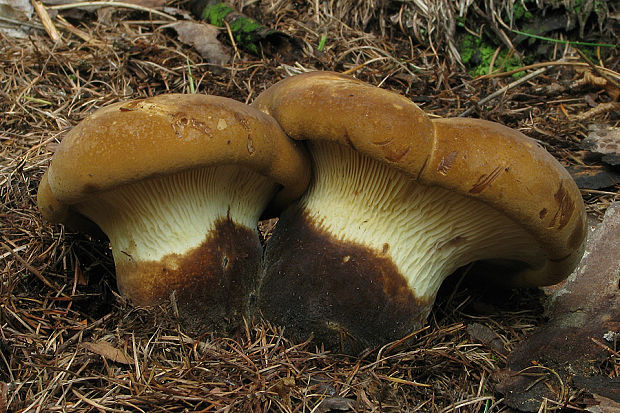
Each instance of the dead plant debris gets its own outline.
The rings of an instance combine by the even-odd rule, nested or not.
[[[524,71],[545,70],[484,100],[515,81],[506,75],[474,78],[455,62],[455,46],[445,40],[461,26],[428,23],[440,13],[431,0],[354,2],[273,0],[260,2],[236,0],[230,3],[238,11],[300,40],[300,53],[296,58],[263,52],[260,57],[229,47],[229,63],[211,63],[164,26],[175,20],[187,20],[188,1],[171,1],[151,14],[140,1],[132,1],[133,7],[50,8],[57,0],[41,3],[51,20],[42,22],[39,6],[30,23],[17,23],[21,38],[0,31],[0,244],[0,412],[111,411],[240,411],[324,412],[333,411],[477,411],[492,412],[509,411],[495,385],[494,373],[505,367],[507,354],[542,321],[543,294],[537,290],[493,292],[459,281],[459,273],[443,287],[427,327],[406,340],[353,357],[329,354],[310,342],[290,343],[278,327],[253,319],[232,338],[218,337],[207,331],[199,336],[188,336],[177,324],[173,311],[165,306],[153,312],[129,306],[117,293],[111,255],[105,242],[44,223],[36,208],[36,188],[54,149],[66,131],[95,109],[117,101],[171,92],[216,94],[249,103],[258,93],[288,74],[317,69],[346,72],[365,81],[403,94],[434,116],[456,116],[471,108],[471,115],[504,123],[538,140],[566,166],[600,167],[600,159],[584,157],[579,145],[594,123],[619,128],[616,89],[620,60],[618,49],[590,55],[594,68],[569,46],[555,47],[552,58]],[[569,385],[558,400],[544,402],[539,411],[582,409],[591,407],[595,396]],[[620,199],[618,185],[583,191],[590,214],[601,219],[609,204]],[[593,372],[616,380],[620,375],[617,339],[610,348],[609,359]],[[475,2],[438,2],[455,18],[456,5]],[[483,18],[495,19],[486,8],[473,13]],[[496,19],[494,30],[509,33]],[[476,31],[472,21],[462,20],[467,29]],[[224,31],[217,38],[231,46]],[[49,37],[53,26],[59,37],[56,41]],[[2,18],[1,25],[17,24]]]

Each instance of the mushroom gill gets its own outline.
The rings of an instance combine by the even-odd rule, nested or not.
[[[170,175],[147,179],[95,194],[88,199],[73,206],[74,210],[87,217],[99,226],[109,239],[115,263],[120,293],[132,299],[135,305],[150,305],[162,302],[174,291],[180,301],[196,301],[193,296],[203,295],[205,308],[231,307],[235,296],[247,296],[253,286],[239,276],[247,271],[243,266],[253,268],[257,273],[259,258],[262,253],[256,227],[259,217],[279,186],[275,182],[246,168],[233,165],[224,165],[183,171]],[[219,290],[218,305],[212,302],[214,297],[205,290]],[[234,316],[235,312],[226,311],[228,317]],[[197,313],[204,310],[196,307]]]
[[[490,259],[522,260],[534,268],[544,265],[543,252],[531,235],[505,215],[475,199],[466,197],[440,187],[431,187],[419,183],[402,172],[342,145],[323,142],[313,142],[308,144],[314,164],[312,185],[299,203],[309,220],[321,231],[325,231],[338,241],[356,243],[392,260],[416,297],[429,303],[427,313],[443,280],[457,269],[471,262]]]

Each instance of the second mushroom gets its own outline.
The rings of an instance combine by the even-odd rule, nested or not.
[[[43,215],[51,221],[66,223],[80,229],[94,229],[93,222],[109,237],[120,293],[138,306],[152,306],[174,296],[182,320],[188,327],[218,329],[238,325],[248,313],[261,262],[262,252],[257,230],[257,221],[268,203],[285,204],[302,195],[310,176],[309,160],[304,150],[284,134],[274,119],[247,105],[226,98],[203,95],[170,94],[110,105],[98,110],[71,130],[61,142],[39,187],[38,204]]]
[[[442,281],[455,270],[470,263],[479,262],[489,277],[505,284],[527,286],[554,284],[567,276],[581,258],[585,234],[585,214],[580,192],[565,169],[535,141],[512,129],[490,122],[472,119],[431,119],[404,97],[339,74],[324,72],[313,72],[284,79],[261,94],[252,105],[275,117],[290,137],[307,142],[313,161],[313,179],[307,192],[299,202],[284,212],[266,248],[264,272],[258,302],[263,315],[302,339],[312,335],[332,349],[351,351],[401,338],[425,322]]]

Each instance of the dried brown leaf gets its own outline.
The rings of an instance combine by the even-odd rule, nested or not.
[[[100,341],[96,342],[86,342],[81,345],[89,351],[99,355],[109,360],[123,364],[132,364],[133,361],[124,351],[113,346],[109,343],[105,341]]]
[[[4,413],[7,412],[8,406],[8,387],[6,383],[4,382],[0,382],[0,413]]]
[[[608,398],[595,394],[594,397],[599,403],[598,405],[588,407],[585,410],[592,413],[620,413],[620,403]]]
[[[355,404],[355,400],[347,398],[339,397],[328,397],[321,402],[318,408],[317,412],[341,411],[351,411],[351,410]]]
[[[4,33],[11,37],[22,38],[27,38],[27,33],[19,23],[20,22],[26,22],[31,19],[33,12],[33,7],[29,0],[0,0],[0,16],[1,20],[4,24],[0,27],[0,32]]]
[[[230,57],[226,50],[217,38],[219,31],[218,27],[204,23],[185,21],[181,21],[165,26],[174,29],[177,33],[180,41],[195,48],[202,57],[212,63],[220,65],[228,62]]]
[[[581,147],[595,153],[603,155],[603,162],[613,165],[620,165],[620,128],[602,124],[591,124],[589,127],[589,132],[588,137],[581,142]]]

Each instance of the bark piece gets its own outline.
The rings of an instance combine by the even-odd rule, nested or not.
[[[599,365],[614,353],[613,344],[606,339],[618,333],[620,325],[620,202],[610,206],[602,223],[590,234],[583,260],[575,272],[567,279],[566,283],[549,298],[545,308],[550,321],[541,327],[515,349],[508,358],[508,368],[500,373],[498,390],[505,394],[507,405],[525,411],[537,411],[544,397],[557,400],[562,398],[560,392],[568,386],[578,389],[584,389],[590,393],[598,393],[603,387],[609,391],[607,397],[617,397],[620,391],[620,382],[603,377],[595,380]],[[597,385],[601,380],[605,382],[602,387]]]

